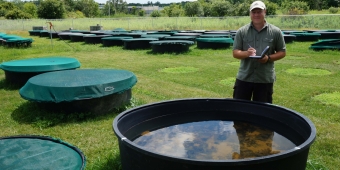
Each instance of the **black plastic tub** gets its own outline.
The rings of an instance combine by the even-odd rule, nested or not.
[[[198,33],[202,34],[207,30],[181,30],[183,31],[179,31],[179,33]]]
[[[89,36],[84,36],[83,38],[86,44],[101,44],[102,42],[101,38],[108,37],[112,36],[110,35],[93,35]]]
[[[72,102],[61,102],[57,103],[51,102],[37,102],[38,106],[48,111],[59,113],[59,112],[72,113],[91,113],[99,115],[100,114],[105,114],[123,106],[129,103],[130,103],[132,95],[131,89],[118,93],[116,93],[105,96],[98,98],[87,99],[71,101]]]
[[[25,99],[37,103],[40,107],[53,112],[78,113],[83,113],[104,114],[110,112],[127,104],[130,102],[132,96],[131,89],[137,82],[137,78],[132,72],[125,70],[103,69],[80,69],[78,70],[66,70],[50,72],[38,75],[31,78],[26,83],[19,91],[20,95]]]
[[[295,36],[295,41],[303,42],[312,41],[318,41],[320,39],[321,35],[320,33],[291,33],[288,35],[295,35],[296,37]]]
[[[293,43],[296,37],[295,35],[288,35],[290,34],[286,35],[287,34],[283,35],[285,43]]]
[[[144,34],[146,35],[142,35],[141,38],[155,38],[161,40],[165,40],[165,37],[171,37],[171,35],[167,34]]]
[[[80,67],[80,63],[77,59],[68,57],[58,56],[51,56],[47,57],[35,58],[20,60],[13,60],[1,63],[0,65],[0,69],[4,70],[5,74],[6,81],[16,84],[21,86],[25,84],[30,78],[43,73],[64,70],[72,70]]]
[[[204,33],[176,33],[172,36],[194,36],[198,37]]]
[[[314,141],[316,136],[316,129],[313,123],[303,115],[295,111],[279,106],[270,104],[240,100],[230,99],[181,99],[177,100],[167,101],[140,106],[123,112],[116,116],[113,122],[113,129],[118,139],[122,168],[125,170],[142,170],[146,169],[151,170],[175,170],[206,170],[210,169],[219,170],[231,169],[238,170],[305,170],[309,151],[311,145]],[[210,120],[228,120],[245,122],[263,126],[280,134],[290,140],[296,146],[286,151],[267,156],[242,159],[210,160],[204,160],[184,158],[164,155],[154,151],[146,150],[133,142],[133,140],[145,131],[151,131],[165,127],[191,122],[207,121]]]
[[[10,47],[30,47],[32,42],[33,42],[33,39],[31,38],[17,38],[15,39],[10,39],[4,40],[2,44],[5,46]]]
[[[340,39],[340,32],[335,32],[337,31],[331,32],[325,32],[327,31],[323,32],[319,31],[321,32],[315,32],[313,33],[317,33],[321,34],[320,39]]]
[[[156,32],[148,32],[147,34],[151,35],[156,34],[167,34],[172,36],[173,35],[179,32],[175,31],[158,31]]]
[[[70,36],[70,41],[73,42],[83,42],[84,41],[84,37],[87,36],[95,36],[95,34],[72,34],[68,35]]]
[[[194,43],[193,41],[177,40],[165,40],[161,41],[151,41],[150,43],[152,47],[152,51],[156,53],[176,53],[187,52],[189,49],[190,45],[193,45]]]
[[[14,83],[22,86],[23,85],[27,82],[28,79],[35,76],[46,72],[19,72],[9,71],[5,71],[5,75],[6,81]]]
[[[196,39],[197,43],[197,48],[202,49],[218,49],[229,48],[233,43],[233,39],[231,38],[198,38]]]
[[[230,34],[230,32],[228,31],[207,31],[202,34]]]
[[[196,40],[197,36],[167,36],[169,37],[164,37],[165,40],[184,40],[196,42]]]
[[[283,30],[281,31],[285,34],[300,33],[306,33],[306,31],[294,30]]]
[[[139,49],[151,49],[151,45],[150,42],[153,41],[157,41],[160,39],[154,38],[134,38],[132,39],[124,39],[122,40],[124,44],[124,49],[130,49],[128,50]]]
[[[64,40],[70,40],[70,33],[68,32],[63,32],[58,34],[59,38],[59,39]]]
[[[57,35],[61,32],[49,32],[43,31],[41,32],[40,33],[40,37],[55,38],[59,38],[59,35]]]
[[[203,34],[198,37],[200,38],[229,38],[232,36],[229,34]]]
[[[83,33],[76,33],[66,32],[62,32],[58,34],[59,38],[59,39],[64,40],[71,40],[71,37],[69,36],[74,35],[83,35]]]
[[[50,32],[46,30],[42,30],[41,32],[40,30],[40,37],[50,37]]]
[[[90,34],[101,35],[106,35],[106,33],[102,31],[90,31]]]
[[[121,40],[126,39],[131,39],[134,37],[105,37],[101,39],[102,41],[102,43],[104,47],[117,46],[123,46],[124,44],[125,43]]]
[[[32,30],[28,31],[30,36],[40,36],[40,34],[41,30]]]
[[[146,33],[122,33],[119,35],[130,37],[137,38],[141,38],[142,35],[146,35]]]

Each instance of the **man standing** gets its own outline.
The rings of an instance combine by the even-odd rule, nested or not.
[[[233,52],[233,57],[241,60],[240,66],[234,87],[233,98],[238,99],[250,100],[269,103],[272,103],[273,85],[276,78],[274,66],[274,62],[285,57],[286,53],[286,45],[281,30],[277,27],[269,23],[265,20],[266,10],[265,4],[261,1],[254,1],[250,7],[250,13],[251,23],[248,24],[242,27],[238,30],[234,39]],[[263,58],[257,59],[251,58],[254,54],[261,55],[261,52],[269,45],[269,51]]]

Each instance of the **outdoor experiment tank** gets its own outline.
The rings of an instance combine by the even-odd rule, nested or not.
[[[305,170],[310,146],[314,142],[316,135],[316,130],[314,125],[307,117],[293,110],[272,104],[230,99],[177,99],[179,100],[166,101],[144,105],[120,113],[113,121],[113,129],[118,139],[123,170],[160,170],[205,170],[209,169],[220,170],[230,169],[237,170]],[[149,145],[153,142],[161,145]],[[224,151],[230,149],[230,154]],[[163,134],[158,131],[169,132]],[[168,131],[162,129],[173,129]],[[208,131],[199,136],[204,131]],[[282,144],[288,146],[280,146]]]

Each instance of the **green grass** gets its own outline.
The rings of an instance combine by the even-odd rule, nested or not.
[[[331,74],[331,72],[327,70],[320,69],[308,68],[293,68],[291,69],[287,69],[286,72],[292,74],[303,76],[318,76]]]
[[[184,67],[183,66],[179,67],[165,68],[159,71],[162,71],[160,72],[171,73],[187,73],[194,72],[198,71],[198,68],[192,67]]]
[[[53,24],[53,29],[57,31],[66,30],[70,28],[78,30],[89,30],[90,26],[93,26],[99,24],[103,26],[103,30],[112,30],[118,28],[122,28],[126,30],[236,30],[242,26],[250,22],[249,16],[228,16],[224,17],[151,17],[126,17],[104,18],[78,18],[74,19],[70,18],[66,19],[57,19],[47,20]],[[266,19],[268,22],[277,26],[283,30],[303,30],[307,29],[314,30],[318,29],[321,30],[327,29],[328,30],[335,30],[339,28],[338,24],[340,21],[338,14],[328,15],[315,15],[309,14],[307,15],[292,16],[282,15],[277,15],[267,16]],[[32,19],[28,20],[0,20],[1,29],[6,31],[19,30],[25,31],[32,30],[32,26],[45,26],[49,29],[49,26],[45,19]]]
[[[321,10],[311,10],[307,13],[310,14],[333,14],[331,13],[330,13],[328,9],[325,9]],[[336,14],[339,14],[340,12],[339,10]]]
[[[233,58],[231,49],[221,50],[205,50],[197,49],[195,45],[191,46],[189,52],[181,54],[155,54],[147,50],[125,50],[120,47],[101,47],[101,45],[90,45],[82,43],[72,43],[54,39],[52,42],[46,38],[33,37],[34,41],[31,48],[5,48],[0,45],[0,62],[21,59],[49,56],[67,56],[77,58],[81,64],[81,69],[90,68],[102,68],[123,69],[131,71],[138,77],[138,83],[132,88],[133,100],[129,108],[144,104],[174,99],[187,98],[231,98],[233,90],[230,83],[237,73],[239,62]],[[283,59],[276,62],[277,81],[274,86],[274,104],[289,108],[299,112],[310,118],[317,128],[317,137],[310,149],[307,170],[324,169],[338,169],[340,160],[340,123],[339,97],[334,95],[339,95],[340,73],[339,60],[339,51],[330,51],[316,52],[308,49],[311,43],[295,42],[287,45],[287,56]],[[4,72],[0,70],[0,136],[7,136],[24,134],[45,135],[58,138],[74,145],[85,153],[87,160],[87,169],[93,170],[120,169],[119,152],[117,140],[112,129],[112,124],[114,117],[126,108],[122,108],[104,115],[97,116],[86,113],[76,114],[50,113],[39,108],[36,104],[22,99],[18,93],[19,87],[6,82]],[[326,70],[331,74],[321,75],[310,75],[292,74],[286,71],[299,68],[310,69],[312,72],[316,70]],[[6,32],[10,34],[16,34],[25,37],[29,37],[28,32]],[[177,68],[166,72],[162,72],[167,68]],[[316,100],[314,96],[321,96],[320,100]],[[326,104],[324,100],[332,102],[332,104]],[[331,96],[322,96],[324,94],[331,94]],[[184,71],[184,73],[171,73]]]

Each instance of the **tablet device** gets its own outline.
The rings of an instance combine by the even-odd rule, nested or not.
[[[268,46],[262,51],[261,55],[255,56],[248,56],[251,58],[261,59],[262,58],[266,55],[269,50],[270,47]]]

